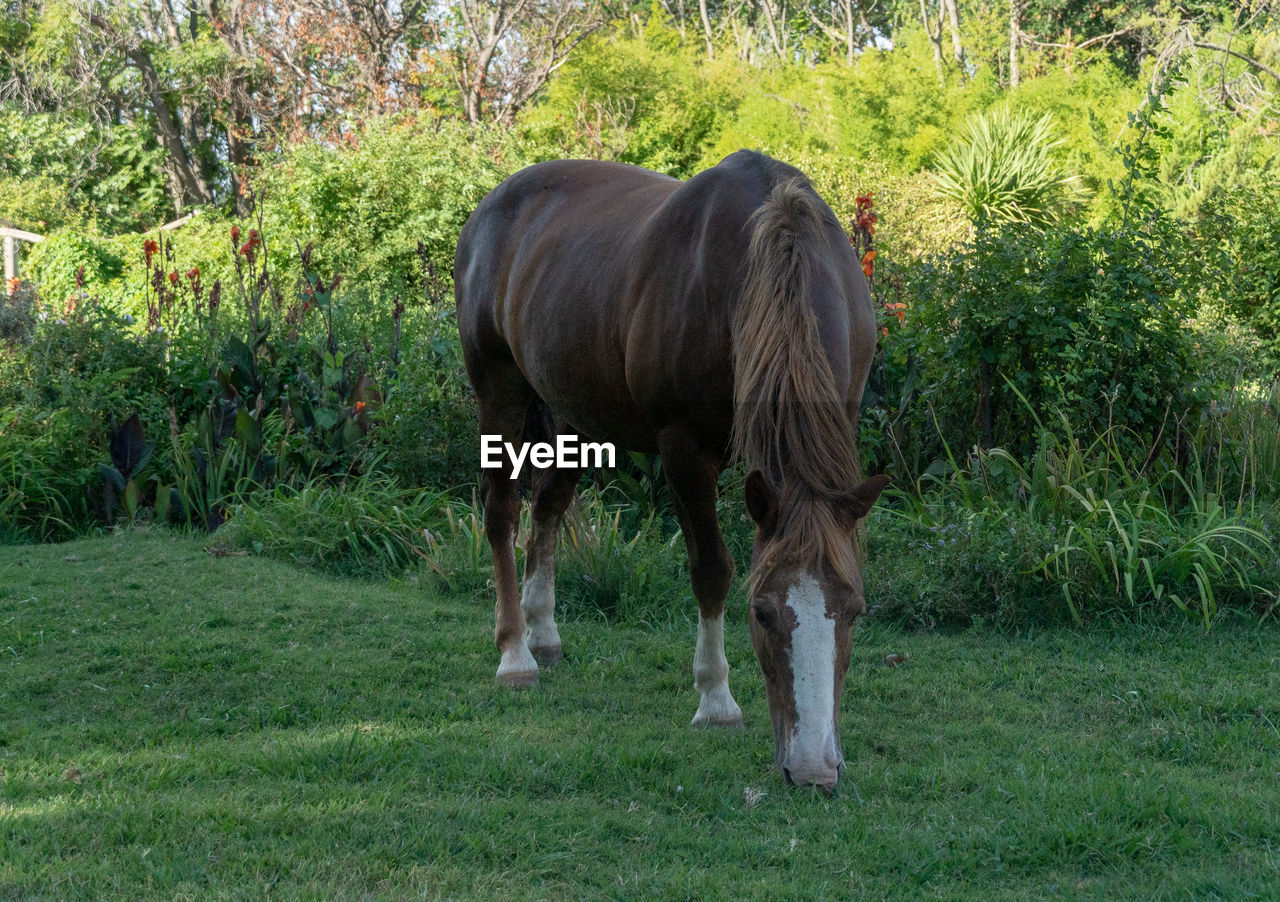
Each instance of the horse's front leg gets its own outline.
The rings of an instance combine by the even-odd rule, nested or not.
[[[723,627],[725,601],[733,579],[735,565],[722,537],[716,514],[717,483],[720,469],[719,457],[705,453],[683,430],[668,429],[661,435],[659,445],[664,469],[670,486],[689,555],[692,588],[699,607],[699,622],[693,670],[695,687],[700,693],[699,707],[691,723],[696,726],[743,726],[742,714],[728,687],[728,663],[724,653]]]

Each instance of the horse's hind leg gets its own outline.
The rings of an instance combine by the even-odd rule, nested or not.
[[[521,505],[516,479],[512,477],[512,465],[504,455],[502,467],[481,470],[486,535],[493,554],[496,590],[495,623],[495,642],[501,655],[497,676],[499,682],[513,688],[526,688],[538,685],[538,667],[525,639],[525,622],[520,607],[519,585],[516,574],[515,547]],[[532,391],[512,364],[486,367],[480,379],[473,374],[479,405],[479,423],[482,436],[496,435],[505,443],[521,443]]]
[[[555,554],[560,525],[565,511],[572,500],[580,470],[554,468],[536,472],[531,514],[532,526],[526,552],[521,608],[528,624],[527,643],[533,656],[540,666],[547,667],[558,662],[562,656],[561,640],[554,618],[555,594]]]
[[[683,432],[667,429],[659,439],[663,467],[673,494],[676,510],[684,535],[689,558],[692,587],[699,606],[699,623],[693,671],[695,687],[700,692],[700,703],[692,722],[696,726],[742,726],[742,714],[728,687],[728,664],[724,652],[723,636],[724,604],[733,579],[734,563],[722,537],[716,513],[716,502],[719,461],[706,454]]]

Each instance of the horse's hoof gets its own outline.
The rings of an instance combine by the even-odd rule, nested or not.
[[[496,674],[498,682],[502,685],[514,689],[523,689],[536,687],[539,683],[538,664],[523,641],[503,652],[500,664]]]
[[[691,723],[696,728],[717,728],[740,729],[745,727],[741,713],[736,714],[716,715],[708,716],[699,712]]]
[[[537,688],[539,684],[539,675],[537,670],[528,670],[526,671],[516,671],[498,674],[497,679],[500,684],[509,689],[517,690]]]
[[[553,666],[563,659],[562,645],[556,644],[557,645],[539,646],[531,646],[530,651],[539,666],[543,668],[547,668]]]

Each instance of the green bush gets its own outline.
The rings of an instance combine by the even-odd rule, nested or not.
[[[235,508],[218,540],[232,546],[345,575],[384,576],[402,573],[423,563],[430,547],[428,529],[441,519],[442,499],[438,493],[403,490],[386,479],[369,476],[337,483],[310,482],[297,487],[282,486]]]
[[[934,171],[938,192],[957,202],[972,222],[1015,223],[1044,227],[1058,220],[1073,179],[1059,170],[1050,153],[1063,140],[1054,137],[1051,117],[1046,114],[1037,119],[1027,113],[1017,112],[1006,106],[974,116],[964,126],[959,137],[935,159]]]
[[[374,434],[385,468],[403,485],[464,493],[479,480],[479,434],[478,411],[473,394],[462,371],[456,329],[451,317],[441,317],[441,334],[420,338],[406,348],[395,381],[380,412]]]
[[[1100,232],[1087,227],[1061,228],[1042,233],[1012,227],[979,229],[971,241],[951,253],[931,258],[906,274],[906,328],[893,331],[881,366],[897,366],[904,374],[878,374],[880,381],[908,381],[907,367],[918,367],[917,392],[889,405],[886,414],[902,419],[899,462],[915,473],[941,456],[934,435],[957,447],[1005,445],[1023,454],[1035,433],[1035,411],[1060,408],[1081,434],[1098,434],[1115,424],[1129,429],[1146,448],[1159,439],[1169,419],[1194,408],[1192,338],[1184,324],[1192,303],[1177,267],[1183,253],[1180,235],[1162,220],[1151,225]],[[905,419],[895,403],[910,403]]]
[[[981,618],[1015,626],[1044,621],[1161,618],[1182,612],[1210,625],[1220,611],[1231,608],[1266,614],[1277,604],[1280,550],[1273,538],[1276,489],[1271,487],[1270,501],[1219,482],[1197,464],[1215,457],[1211,445],[1192,445],[1192,463],[1180,467],[1177,458],[1134,459],[1117,426],[1086,440],[1059,410],[1052,422],[1035,427],[1035,450],[1023,459],[999,448],[950,458],[946,469],[894,494],[876,513],[870,531],[868,600],[890,615],[913,622],[968,623]],[[1275,464],[1278,428],[1264,417],[1250,422],[1249,433],[1237,433],[1248,472]]]
[[[424,291],[417,249],[421,241],[445,292],[450,291],[453,255],[461,228],[482,197],[505,177],[535,158],[538,152],[518,134],[483,128],[470,129],[458,122],[434,122],[408,115],[375,120],[353,137],[352,146],[335,147],[314,142],[293,146],[263,178],[264,198],[273,218],[266,223],[278,245],[316,241],[315,267],[345,274],[352,302],[371,307],[389,305],[396,295],[408,300]]]
[[[34,415],[10,408],[0,408],[0,543],[54,540],[74,536],[85,519],[85,470],[72,453],[78,431],[68,411],[52,411]]]

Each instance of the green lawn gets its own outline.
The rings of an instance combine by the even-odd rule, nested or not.
[[[774,770],[765,698],[738,602],[726,638],[746,731],[705,733],[686,726],[698,703],[690,678],[694,631],[570,623],[564,631],[567,657],[537,691],[513,695],[495,687],[489,599],[437,598],[412,585],[337,580],[261,558],[211,556],[197,540],[141,533],[49,546],[0,549],[0,899],[52,898],[905,898],[1277,898],[1280,885],[1280,629],[1248,623],[1078,633],[907,633],[872,623],[858,631],[841,720],[848,770],[837,798],[786,788]],[[890,652],[910,655],[904,667],[882,665]]]

